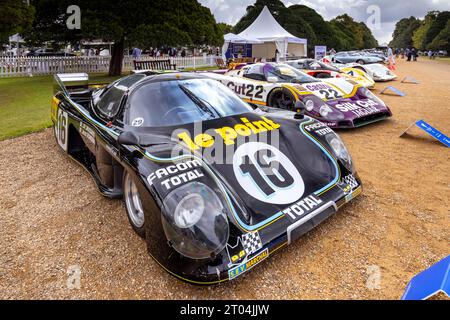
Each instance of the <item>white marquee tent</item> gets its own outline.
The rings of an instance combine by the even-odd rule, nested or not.
[[[287,55],[302,56],[307,56],[307,40],[296,37],[288,32],[278,23],[270,12],[267,6],[265,6],[258,18],[245,30],[236,36],[242,39],[247,39],[249,43],[253,43],[253,57],[266,58],[274,58],[276,49],[280,53],[279,57],[284,59]],[[230,42],[234,43],[230,38]],[[259,42],[251,42],[255,40]]]

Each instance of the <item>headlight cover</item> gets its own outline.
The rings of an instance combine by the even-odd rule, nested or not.
[[[326,136],[326,139],[336,157],[340,160],[342,161],[345,166],[351,173],[355,173],[355,170],[351,156],[348,151],[345,145],[341,139],[337,134],[330,134]]]
[[[321,117],[327,119],[325,120],[338,121],[345,119],[344,113],[343,115],[342,112],[336,109],[329,106],[330,105],[323,104],[325,105],[322,105],[319,112]]]
[[[210,258],[219,253],[224,249],[228,241],[229,235],[229,224],[227,216],[221,201],[215,192],[205,184],[194,182],[185,185],[171,192],[164,200],[162,210],[162,223],[167,238],[173,248],[183,256],[193,259],[205,259]]]

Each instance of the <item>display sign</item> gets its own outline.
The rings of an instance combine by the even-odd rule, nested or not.
[[[426,270],[414,277],[409,284],[401,300],[424,300],[432,297],[440,292],[442,292],[449,295],[450,289],[450,277],[448,276],[450,271],[450,256]]]
[[[421,129],[448,147],[450,147],[450,139],[444,134],[430,125],[421,119],[420,121],[416,122],[416,125]]]
[[[315,58],[316,60],[320,60],[324,58],[326,56],[327,52],[327,47],[325,46],[315,46]]]

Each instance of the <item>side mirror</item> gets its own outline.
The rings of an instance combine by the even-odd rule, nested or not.
[[[267,80],[269,83],[276,83],[280,80],[276,77],[275,77],[271,76],[273,77],[268,77]]]
[[[296,113],[294,117],[295,119],[299,120],[304,119],[304,115],[306,108],[305,104],[301,101],[297,101],[295,104],[295,109]]]
[[[131,146],[136,146],[140,144],[140,140],[138,136],[133,132],[124,132],[119,136],[118,141],[119,144]]]

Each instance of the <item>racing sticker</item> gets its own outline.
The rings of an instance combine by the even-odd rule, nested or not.
[[[236,267],[228,271],[229,277],[230,281],[231,280],[241,275],[255,266],[267,258],[268,258],[269,254],[269,253],[268,249],[265,249],[265,250],[261,252],[247,261]]]
[[[181,185],[198,179],[204,177],[203,171],[199,169],[203,167],[199,160],[192,160],[190,161],[182,162],[162,168],[150,174],[147,179],[148,183],[152,186],[156,181],[163,185],[166,190],[170,190]]]
[[[142,127],[144,123],[144,118],[140,117],[135,119],[132,122],[132,126],[135,127]]]
[[[238,238],[236,246],[232,246],[227,243],[227,251],[230,263],[228,265],[229,268],[236,266],[247,260],[248,257],[258,252],[263,248],[263,244],[261,240],[260,236],[258,232],[253,232],[245,234]]]
[[[315,195],[311,195],[305,198],[304,198],[288,208],[282,211],[287,216],[292,220],[295,221],[300,218],[309,214],[317,209],[323,205],[323,201]]]
[[[370,99],[369,99],[365,101],[362,101],[364,100],[353,102],[345,102],[341,104],[336,104],[336,108],[343,112],[352,112],[355,116],[360,117],[362,117],[378,113],[379,111],[376,106],[378,106],[378,103]]]
[[[264,203],[279,204],[289,204],[295,202],[304,194],[305,186],[303,179],[295,166],[286,155],[276,148],[265,143],[257,142],[252,142],[241,145],[236,151],[233,158],[233,168],[235,176],[238,182],[245,191],[254,198]]]
[[[68,113],[63,110],[59,108],[58,109],[56,123],[54,128],[57,141],[60,146],[63,150],[67,152],[68,148]]]
[[[339,92],[328,85],[324,83],[316,83],[314,84],[308,84],[304,85],[306,89],[314,93],[320,97],[322,99],[330,100],[339,99],[343,97]]]

